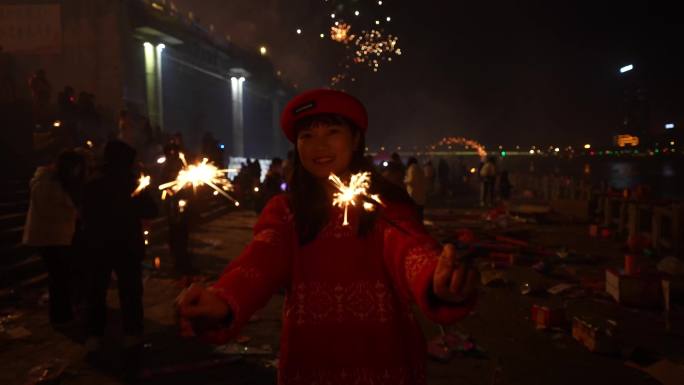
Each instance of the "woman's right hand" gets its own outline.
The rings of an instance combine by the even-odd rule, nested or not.
[[[201,320],[208,321],[220,321],[227,320],[230,314],[230,308],[227,303],[222,300],[214,293],[202,285],[198,284],[193,284],[181,292],[176,301],[177,310],[180,317],[193,321],[197,321]]]

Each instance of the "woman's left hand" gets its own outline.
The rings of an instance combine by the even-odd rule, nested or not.
[[[469,263],[463,263],[462,258],[458,253],[454,245],[450,244],[445,244],[433,276],[433,291],[436,297],[444,301],[454,303],[461,303],[473,297],[476,293],[479,280],[479,272]]]

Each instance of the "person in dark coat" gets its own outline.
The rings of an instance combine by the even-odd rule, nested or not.
[[[137,186],[137,176],[134,171],[136,153],[133,148],[121,141],[114,140],[108,142],[104,150],[104,163],[101,173],[88,182],[85,187],[82,207],[84,238],[91,259],[89,275],[92,279],[89,292],[87,329],[88,335],[87,348],[91,351],[97,350],[105,331],[106,321],[106,298],[112,272],[116,272],[125,339],[124,346],[129,347],[141,342],[143,330],[142,279],[141,263],[145,253],[142,220],[154,218],[157,214],[157,208],[147,190],[133,196],[133,192]]]
[[[165,214],[168,221],[168,241],[170,253],[174,261],[174,267],[177,272],[184,275],[191,274],[193,270],[192,263],[192,256],[189,250],[189,237],[191,218],[191,213],[194,208],[194,203],[192,191],[185,190],[181,190],[172,196],[167,197],[164,201]],[[183,167],[183,163],[180,157],[180,148],[176,141],[171,141],[164,147],[165,161],[161,176],[162,183],[169,182],[175,180],[179,172]]]
[[[282,187],[284,180],[282,169],[283,160],[277,157],[272,159],[269,169],[259,190],[255,207],[257,213],[260,213],[263,208],[270,199],[283,192]]]
[[[511,197],[511,192],[513,188],[508,175],[508,171],[502,171],[499,178],[499,196],[502,201],[509,201]]]

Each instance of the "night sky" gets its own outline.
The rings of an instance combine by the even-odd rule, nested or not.
[[[665,121],[672,121],[684,128],[684,60],[682,55],[684,24],[673,9],[659,8],[645,2],[640,6],[608,1],[583,2],[441,1],[408,1],[386,0],[382,11],[393,18],[386,30],[398,36],[403,55],[374,73],[362,68],[355,70],[358,81],[344,88],[366,102],[370,115],[368,142],[371,147],[433,144],[445,135],[464,136],[478,140],[489,146],[580,145],[584,143],[609,144],[621,120],[622,92],[626,79],[617,71],[622,65],[634,63],[636,70],[628,75],[648,91],[651,132],[661,130]],[[261,44],[266,44],[275,67],[300,89],[327,86],[344,54],[333,42],[318,39],[319,33],[326,32],[330,20],[323,0],[260,0],[238,1],[212,0],[177,0],[180,11],[193,10],[204,25],[215,24],[217,32],[230,35],[235,44],[255,49]],[[294,32],[302,27],[302,36]]]

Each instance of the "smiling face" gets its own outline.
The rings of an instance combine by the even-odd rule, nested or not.
[[[349,125],[342,123],[315,122],[311,125],[300,129],[297,134],[297,151],[303,168],[317,178],[326,179],[332,173],[341,176],[348,174],[353,154],[359,143],[359,134],[354,132]]]

